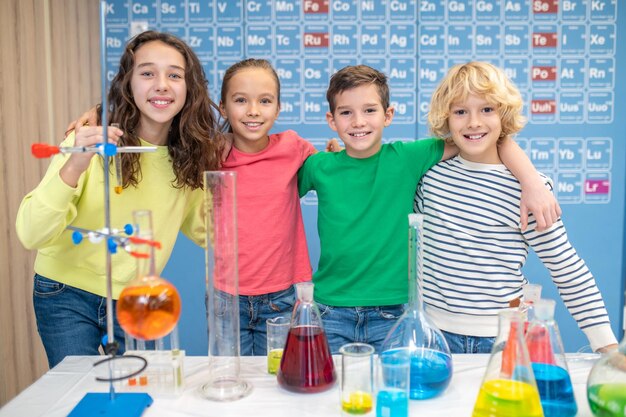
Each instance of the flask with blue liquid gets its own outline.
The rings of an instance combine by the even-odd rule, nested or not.
[[[448,345],[441,331],[430,321],[424,310],[419,287],[423,281],[421,275],[423,258],[422,235],[424,215],[411,213],[409,217],[409,238],[408,242],[409,254],[409,304],[407,309],[392,328],[383,343],[381,351],[381,360],[385,361],[387,356],[395,356],[400,351],[406,351],[410,359],[410,380],[409,395],[410,399],[417,400],[432,398],[441,394],[449,385],[452,375],[452,359]]]
[[[563,417],[574,417],[577,413],[577,407],[572,384],[565,357],[563,346],[558,327],[554,319],[555,300],[541,299],[534,304],[534,318],[530,323],[525,336],[532,368],[538,389],[543,410],[546,416]]]

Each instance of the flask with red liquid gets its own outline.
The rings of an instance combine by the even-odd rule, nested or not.
[[[297,300],[293,310],[291,324],[277,376],[277,380],[280,386],[287,390],[300,393],[315,393],[327,390],[334,385],[336,378],[335,370],[326,335],[323,328],[319,310],[313,299],[314,284],[309,282],[295,284]]]

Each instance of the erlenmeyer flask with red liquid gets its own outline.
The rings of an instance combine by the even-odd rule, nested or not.
[[[280,386],[290,391],[302,393],[314,393],[324,391],[332,387],[336,379],[336,374],[326,335],[323,328],[319,310],[313,299],[314,284],[309,282],[295,284],[297,300],[293,310],[291,324],[277,376],[277,380]]]
[[[172,331],[178,322],[181,311],[181,300],[178,292],[174,286],[156,273],[154,252],[152,222],[151,210],[142,210],[133,212],[133,218],[136,230],[135,236],[147,242],[136,244],[131,254],[137,259],[137,269],[136,278],[127,285],[122,291],[117,302],[117,318],[124,331],[135,338],[145,340],[152,340],[164,337]]]

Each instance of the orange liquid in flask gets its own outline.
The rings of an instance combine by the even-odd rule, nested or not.
[[[117,302],[117,317],[120,325],[127,333],[136,338],[146,340],[152,340],[166,336],[173,330],[179,320],[181,309],[181,301],[177,290],[172,284],[158,277],[146,277],[147,281],[145,285],[129,286],[123,290]]]

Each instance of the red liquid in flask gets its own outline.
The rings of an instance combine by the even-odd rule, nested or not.
[[[324,331],[319,326],[298,326],[290,329],[287,339],[277,378],[279,385],[290,391],[302,393],[317,393],[331,388],[334,384],[336,377],[333,361]]]
[[[159,281],[151,285],[133,286],[127,287],[123,290],[117,302],[117,317],[121,327],[133,337],[144,340],[152,340],[163,337],[170,333],[176,325],[180,316],[181,308],[181,300],[176,288],[171,284],[155,276]]]

